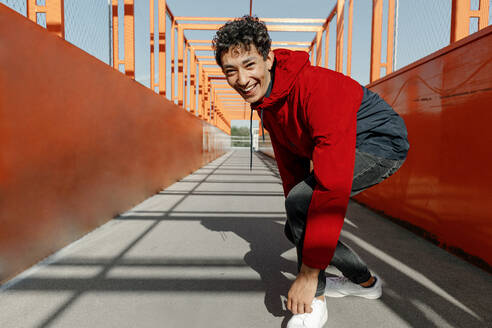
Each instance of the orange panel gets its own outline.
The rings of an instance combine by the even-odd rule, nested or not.
[[[9,45],[0,49],[0,157],[0,281],[5,279],[63,246],[203,165],[223,152],[220,146],[208,142],[204,151],[202,142],[204,130],[210,135],[219,131],[88,54],[33,23],[4,5],[0,5],[0,43]],[[218,141],[225,138],[209,138]]]
[[[411,149],[406,163],[396,175],[383,183],[359,195],[356,199],[395,218],[406,221],[427,231],[444,246],[455,253],[467,254],[468,258],[479,264],[492,264],[492,200],[490,191],[492,159],[490,125],[492,118],[490,107],[492,99],[492,26],[443,49],[368,86],[384,97],[405,120],[408,128]]]

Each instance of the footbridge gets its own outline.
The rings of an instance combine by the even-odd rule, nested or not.
[[[249,12],[262,17],[272,35],[273,46],[309,52],[312,64],[345,73],[382,96],[406,121],[411,147],[407,161],[394,177],[350,199],[341,239],[358,253],[383,281],[383,296],[376,301],[351,297],[327,299],[328,327],[492,327],[492,285],[492,211],[490,195],[492,155],[490,129],[492,94],[492,32],[489,1],[452,0],[440,2],[381,0],[366,1],[336,0],[313,4],[278,3],[274,12],[264,3],[169,1],[161,0],[138,1],[0,0],[0,327],[284,327],[291,316],[284,301],[296,271],[296,251],[283,234],[285,211],[281,181],[268,135],[259,128],[238,146],[233,126],[249,119],[250,108],[227,84],[213,57],[211,38],[216,29],[229,20]],[[341,274],[329,266],[327,275]]]

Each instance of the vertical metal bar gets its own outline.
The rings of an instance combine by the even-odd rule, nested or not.
[[[398,47],[398,33],[399,13],[399,0],[396,0],[395,18],[395,22],[394,45],[394,49],[393,54],[394,52],[393,61],[393,65],[392,70],[396,69],[397,65],[397,61],[398,57],[397,55]]]
[[[452,0],[451,26],[451,31],[450,42],[452,43],[457,41],[463,38],[469,34],[470,17],[469,14],[471,5],[470,0]]]
[[[380,77],[381,55],[382,33],[382,18],[383,4],[383,0],[373,0],[372,28],[371,53],[370,83],[376,80]]]
[[[171,96],[170,98],[174,103],[175,99],[175,31],[174,33],[175,27],[175,22],[173,19],[171,29],[171,46],[170,44],[171,52]]]
[[[37,13],[45,13],[46,17],[46,29],[64,39],[65,33],[65,29],[64,22],[65,24],[64,13],[64,0],[45,0],[45,6],[39,6],[36,4],[36,0],[27,0],[26,5],[27,17],[32,21],[37,23]]]
[[[108,31],[109,53],[108,62],[109,66],[113,66],[112,49],[112,28],[113,30],[112,23],[112,5],[111,0],[108,0]]]
[[[212,84],[210,84],[210,121],[213,125],[214,124],[215,114],[215,103],[214,88]]]
[[[183,28],[178,23],[178,46],[177,44],[178,52],[178,106],[183,106],[183,53],[184,37]]]
[[[250,11],[249,15],[252,16],[252,8],[253,0],[250,0]]]
[[[193,47],[194,46],[190,46],[190,112],[194,114],[195,113],[196,105],[196,70],[195,51]]]
[[[395,0],[389,0],[388,7],[388,15],[387,44],[386,67],[386,75],[392,72],[393,66],[394,41],[395,21]]]
[[[479,19],[479,30],[488,26],[489,10],[489,0],[479,0],[479,10],[471,10],[471,5],[470,0],[453,0],[452,3],[451,28],[451,33],[450,42],[452,43],[457,41],[469,35],[470,21],[471,17],[475,17]]]
[[[198,75],[199,79],[199,88],[198,107],[198,117],[202,118],[203,116],[204,106],[203,102],[204,96],[203,77],[203,67],[201,63],[200,62],[198,63],[199,67]]]
[[[155,35],[154,14],[154,4],[155,6],[154,0],[150,0],[149,6],[149,10],[150,34],[150,88],[154,93],[155,91],[155,59],[154,55],[155,47]]]
[[[209,122],[210,116],[210,82],[209,77],[207,73],[205,73],[204,83],[204,87],[205,91],[204,93],[205,113],[205,118],[207,122]]]
[[[209,122],[213,123],[214,109],[214,105],[213,90],[213,86],[210,79],[209,80]]]
[[[118,0],[112,0],[112,14],[113,36],[113,67],[117,70],[119,70],[119,33],[119,29],[118,4]]]
[[[488,26],[489,12],[489,0],[480,0],[479,7],[479,29],[482,29]]]
[[[158,0],[157,4],[158,18],[158,28],[159,40],[158,38],[159,50],[158,55],[159,71],[158,75],[159,83],[159,94],[166,97],[166,0]]]
[[[325,68],[328,68],[329,66],[329,40],[330,42],[329,33],[329,22],[326,27],[325,34]]]
[[[36,22],[36,13],[37,9],[36,0],[27,0],[26,2],[26,6],[27,18],[34,22]]]
[[[345,0],[337,0],[337,30],[336,53],[336,64],[335,71],[343,73],[343,45],[344,23],[344,8]]]
[[[135,77],[135,49],[134,26],[134,0],[124,0],[124,22],[125,56],[124,60],[125,64],[125,74],[130,77],[134,79]]]
[[[322,41],[322,35],[323,31],[318,31],[316,34],[316,66],[320,66],[321,65],[322,57],[322,49],[321,45]]]
[[[188,58],[188,43],[185,43],[184,56],[183,68],[184,76],[184,93],[183,97],[184,103],[183,107],[186,109],[188,104],[188,65],[187,66]]]
[[[309,58],[311,65],[315,65],[314,59],[314,55],[315,49],[314,51],[315,46],[314,42],[313,42],[310,47],[308,52],[309,54]]]
[[[349,15],[348,30],[347,51],[347,68],[346,74],[347,76],[351,76],[351,68],[352,48],[352,37],[353,17],[353,0],[349,0]]]
[[[46,13],[46,26],[47,30],[57,35],[63,39],[65,35],[64,18],[64,0],[46,0],[46,6],[47,10]]]

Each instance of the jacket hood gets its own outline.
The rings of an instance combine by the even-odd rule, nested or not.
[[[252,108],[266,108],[282,101],[289,93],[293,86],[299,74],[303,68],[310,65],[308,53],[303,51],[293,51],[286,49],[276,49],[274,52],[275,59],[273,68],[274,72],[273,87],[269,96],[264,98],[261,103],[252,104]]]

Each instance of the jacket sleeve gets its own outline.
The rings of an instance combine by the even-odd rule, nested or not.
[[[279,143],[271,133],[270,136],[275,157],[281,178],[285,197],[286,197],[292,188],[298,183],[305,179],[309,175],[310,165],[310,160],[297,155],[291,152]]]
[[[314,190],[308,213],[306,230],[303,248],[303,263],[311,267],[325,269],[332,259],[343,224],[352,184],[355,155],[356,133],[356,114],[362,98],[362,87],[352,80],[343,76],[343,80],[336,83],[313,83],[316,87],[307,95],[306,114],[311,136],[314,142],[314,148],[312,157],[314,174],[317,184]]]

